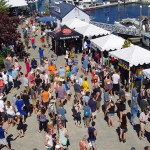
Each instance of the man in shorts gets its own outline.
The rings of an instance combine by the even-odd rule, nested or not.
[[[88,74],[88,67],[89,63],[88,58],[85,57],[84,61],[83,62],[83,67],[85,76],[86,75]]]
[[[116,95],[119,90],[119,85],[120,79],[119,70],[115,70],[117,71],[112,75],[113,87],[113,91],[114,97]]]
[[[90,147],[94,149],[92,150],[96,150],[96,140],[97,132],[95,128],[95,123],[94,120],[91,124],[91,125],[88,129],[88,135],[89,135],[88,139]]]
[[[140,115],[139,121],[140,119],[140,127],[139,138],[140,140],[145,137],[144,134],[145,136],[146,125],[148,121],[149,115],[149,113],[147,109],[145,111],[144,109],[144,113],[143,111]]]

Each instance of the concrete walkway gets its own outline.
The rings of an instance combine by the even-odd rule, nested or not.
[[[134,147],[138,150],[143,150],[145,146],[150,145],[148,140],[146,138],[142,140],[139,140],[136,132],[128,122],[127,142],[125,143],[120,143],[118,139],[118,134],[116,131],[119,125],[118,118],[116,114],[114,118],[115,122],[114,123],[114,127],[108,127],[107,123],[104,120],[104,115],[101,110],[101,112],[97,114],[96,124],[96,128],[98,132],[97,141],[97,150],[130,150],[132,146],[133,147]],[[34,113],[31,117],[27,118],[27,130],[24,137],[20,139],[20,138],[15,139],[16,135],[17,137],[17,132],[16,127],[11,127],[9,130],[7,135],[12,147],[12,149],[17,150],[34,150],[32,149],[36,148],[39,150],[43,150],[45,149],[44,144],[44,133],[38,133],[38,126],[37,119],[35,114]],[[82,128],[79,128],[75,126],[73,119],[71,110],[72,108],[72,101],[69,101],[65,107],[67,111],[67,113],[66,117],[68,121],[67,126],[68,131],[69,131],[71,147],[70,145],[69,150],[79,150],[79,142],[84,135],[87,135],[87,130],[83,125],[83,121],[82,124]],[[39,36],[36,39],[36,46],[37,46],[36,50],[29,49],[31,50],[27,51],[31,54],[30,59],[35,58],[39,61],[38,51],[38,47],[41,46]],[[65,61],[64,60],[64,56],[59,56],[57,62],[57,67],[61,66],[59,65],[64,65]],[[53,52],[50,52],[48,48],[45,48],[45,53],[44,51],[45,56],[50,57]],[[24,62],[20,62],[20,63],[22,67],[22,72],[25,72],[25,67]],[[8,96],[8,100],[11,100],[12,96],[12,92],[15,90],[12,90],[10,94]],[[77,67],[81,68],[81,63],[80,61],[81,55],[78,56],[79,60],[79,66]],[[19,95],[19,92],[23,90],[23,89],[22,85],[21,87],[17,92]],[[131,111],[130,110],[127,104],[127,112]],[[150,133],[150,127],[148,123],[148,129],[147,129]],[[90,83],[91,76],[88,77],[89,83]],[[137,117],[136,123],[138,124],[139,123],[138,118]],[[79,71],[79,75],[82,73],[80,69]],[[127,98],[130,99],[130,97]],[[73,100],[73,95],[72,98]],[[83,112],[82,115],[83,117]],[[12,134],[13,136],[10,135]]]

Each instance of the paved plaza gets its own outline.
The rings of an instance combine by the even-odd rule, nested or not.
[[[114,127],[108,127],[107,123],[104,119],[104,115],[102,111],[101,111],[97,114],[96,123],[96,128],[98,132],[97,141],[97,150],[130,150],[132,146],[133,147],[134,147],[138,150],[143,150],[145,146],[146,146],[150,145],[150,127],[149,123],[148,126],[147,130],[149,133],[149,139],[147,138],[140,140],[139,139],[137,135],[137,133],[130,124],[129,120],[128,119],[128,123],[127,142],[125,143],[119,142],[118,137],[118,133],[117,133],[119,125],[119,120],[116,114],[115,113],[114,122]],[[17,132],[16,127],[12,127],[8,130],[7,139],[10,143],[11,144],[11,148],[15,150],[31,150],[35,149],[39,150],[43,150],[45,149],[44,142],[44,132],[39,133],[38,131],[38,127],[37,116],[33,113],[32,116],[28,118],[26,122],[27,126],[27,130],[25,133],[25,137],[21,138],[16,138],[17,136]],[[67,128],[69,132],[70,140],[71,146],[70,144],[69,150],[79,150],[79,142],[85,134],[86,136],[87,134],[87,128],[84,127],[83,120],[82,123],[82,128],[76,127],[73,120],[72,113],[71,108],[72,110],[72,101],[70,101],[64,106],[67,111],[66,117],[68,121],[67,124]],[[40,36],[36,37],[36,44],[37,48],[35,50],[31,49],[27,50],[31,55],[30,54],[30,59],[34,58],[38,60],[39,62],[39,58],[38,49],[41,46],[40,41]],[[62,65],[64,66],[65,62],[64,56],[58,56],[57,62],[57,66],[58,68],[61,64]],[[81,56],[80,54],[78,55],[79,65],[78,63],[79,72],[78,76],[82,74],[81,69]],[[47,48],[46,47],[44,52],[45,56],[50,57],[53,52],[51,51]],[[12,99],[12,93],[16,90],[12,89],[10,94],[7,97],[8,101]],[[24,62],[20,62],[22,69],[23,74],[25,71],[25,66]],[[17,91],[18,95],[20,91],[23,91],[23,87],[21,84],[21,88]],[[130,112],[130,109],[127,102],[127,108],[126,112]],[[90,84],[91,82],[91,78],[89,73],[88,80]],[[129,100],[131,98],[129,93],[127,93],[128,98],[126,99]],[[135,123],[139,124],[138,118],[137,118]],[[113,100],[116,101],[116,98],[113,97]],[[73,92],[73,88],[71,88],[72,94]],[[103,98],[102,96],[102,100],[103,102]],[[82,112],[82,116],[83,118],[83,114]],[[70,99],[73,99],[73,95],[72,98]]]

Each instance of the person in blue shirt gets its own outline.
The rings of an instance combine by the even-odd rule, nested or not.
[[[138,102],[137,101],[133,101],[131,105],[131,114],[132,114],[131,119],[131,123],[134,127],[135,123],[135,118],[137,117],[138,109]]]
[[[83,62],[83,67],[85,75],[87,75],[88,71],[88,68],[89,62],[87,58],[85,58]]]
[[[20,113],[23,118],[22,122],[23,121],[24,123],[25,116],[24,118],[25,114],[25,110],[24,109],[25,105],[23,100],[22,100],[20,96],[18,96],[16,101],[15,104],[19,113]]]
[[[60,65],[59,74],[61,78],[65,77],[65,73],[66,73],[65,69],[61,66]]]
[[[76,66],[78,63],[77,54],[74,58],[73,62]]]
[[[40,46],[39,49],[39,51],[38,49],[40,60],[40,64],[44,63],[43,62],[44,54],[44,48],[43,50]]]
[[[131,92],[132,98],[133,101],[137,101],[137,95],[138,97],[137,89],[138,88],[134,87]]]
[[[65,126],[66,128],[66,119],[65,114],[67,113],[65,109],[63,108],[63,104],[61,103],[59,108],[57,108],[57,115],[61,115],[62,116],[61,119],[62,122]]]
[[[73,64],[71,73],[75,76],[77,75],[78,70],[76,64]]]
[[[2,125],[3,127],[3,123],[1,121],[0,123],[0,149],[4,146],[6,146],[7,149],[10,150],[10,149],[7,143],[6,142],[5,135],[5,131],[7,133],[5,129],[3,129]]]
[[[12,77],[14,85],[14,88],[19,88],[19,84],[17,78],[18,80],[18,71],[14,69],[16,68],[13,67],[12,72]]]

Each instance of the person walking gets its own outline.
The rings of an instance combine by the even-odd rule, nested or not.
[[[22,121],[24,122],[25,120],[25,116],[24,118],[25,114],[24,108],[25,106],[24,101],[22,100],[20,96],[18,96],[16,101],[15,104],[17,108],[18,112],[19,112],[23,119]]]
[[[119,90],[119,84],[120,80],[119,71],[117,69],[116,72],[112,75],[113,89],[113,95],[115,96]]]
[[[33,35],[30,40],[31,40],[32,47],[35,51],[36,46],[35,45],[35,37]]]
[[[8,124],[9,126],[12,122],[13,127],[14,125],[14,119],[16,110],[15,110],[14,106],[12,106],[10,101],[7,101],[7,105],[5,106],[6,112],[8,119]]]
[[[120,143],[122,140],[124,144],[126,142],[126,138],[127,126],[127,121],[126,114],[123,114],[120,124],[120,133],[119,137]]]
[[[45,133],[47,129],[47,120],[46,116],[45,112],[46,114],[46,110],[43,106],[41,109],[41,110],[38,115],[39,121],[39,134],[44,128]]]
[[[148,109],[149,105],[149,102],[148,104],[146,96],[142,96],[142,101],[141,99],[140,104],[141,112],[142,112],[147,109]]]
[[[28,74],[30,71],[30,62],[29,58],[25,58],[26,73]]]
[[[1,150],[3,146],[6,146],[7,149],[10,150],[10,148],[8,144],[6,142],[5,133],[7,133],[7,131],[3,128],[3,124],[4,123],[0,122],[0,148]]]
[[[40,61],[41,66],[42,65],[44,61],[44,49],[40,47],[39,46],[38,54],[39,52]]]
[[[68,150],[68,143],[69,145],[68,141],[67,143],[69,136],[67,129],[64,127],[63,123],[60,123],[59,126],[59,136],[58,137],[59,143],[61,147],[61,149],[59,150]]]
[[[48,129],[46,134],[45,137],[45,142],[44,142],[46,150],[54,150],[54,144],[52,134],[52,129]]]
[[[79,143],[80,150],[88,150],[87,147],[87,143],[86,134],[85,137],[84,135],[82,139]]]
[[[27,91],[25,89],[24,92],[21,97],[21,98],[23,101],[25,105],[25,109],[24,107],[26,114],[26,116],[29,116],[27,117],[31,116],[31,111],[32,113],[30,101],[30,97]]]
[[[138,111],[138,102],[137,101],[133,101],[131,105],[131,123],[133,127],[135,124],[135,118],[137,117]]]
[[[88,103],[89,107],[90,107],[92,116],[92,120],[96,119],[97,109],[97,102],[95,98],[96,97],[94,97],[90,99]]]
[[[66,119],[65,115],[67,112],[65,111],[67,110],[63,108],[63,104],[61,103],[59,108],[57,110],[57,114],[60,115],[61,115],[61,121],[64,125],[66,128]]]
[[[88,129],[88,136],[89,134],[88,140],[90,144],[91,145],[90,150],[96,150],[96,142],[97,130],[95,128],[95,123],[94,120],[91,124],[91,125]]]
[[[106,110],[108,118],[108,124],[109,128],[111,125],[113,128],[114,124],[114,117],[115,109],[115,105],[113,101],[111,101],[107,107]]]
[[[88,107],[88,103],[85,103],[85,105],[83,109],[84,111],[84,124],[85,128],[88,127],[89,127],[91,115],[91,110],[89,106]]]
[[[145,133],[147,122],[148,124],[149,113],[147,109],[142,112],[141,113],[139,118],[140,122],[140,127],[139,136],[140,141],[141,140],[143,140],[141,139],[145,137]]]

